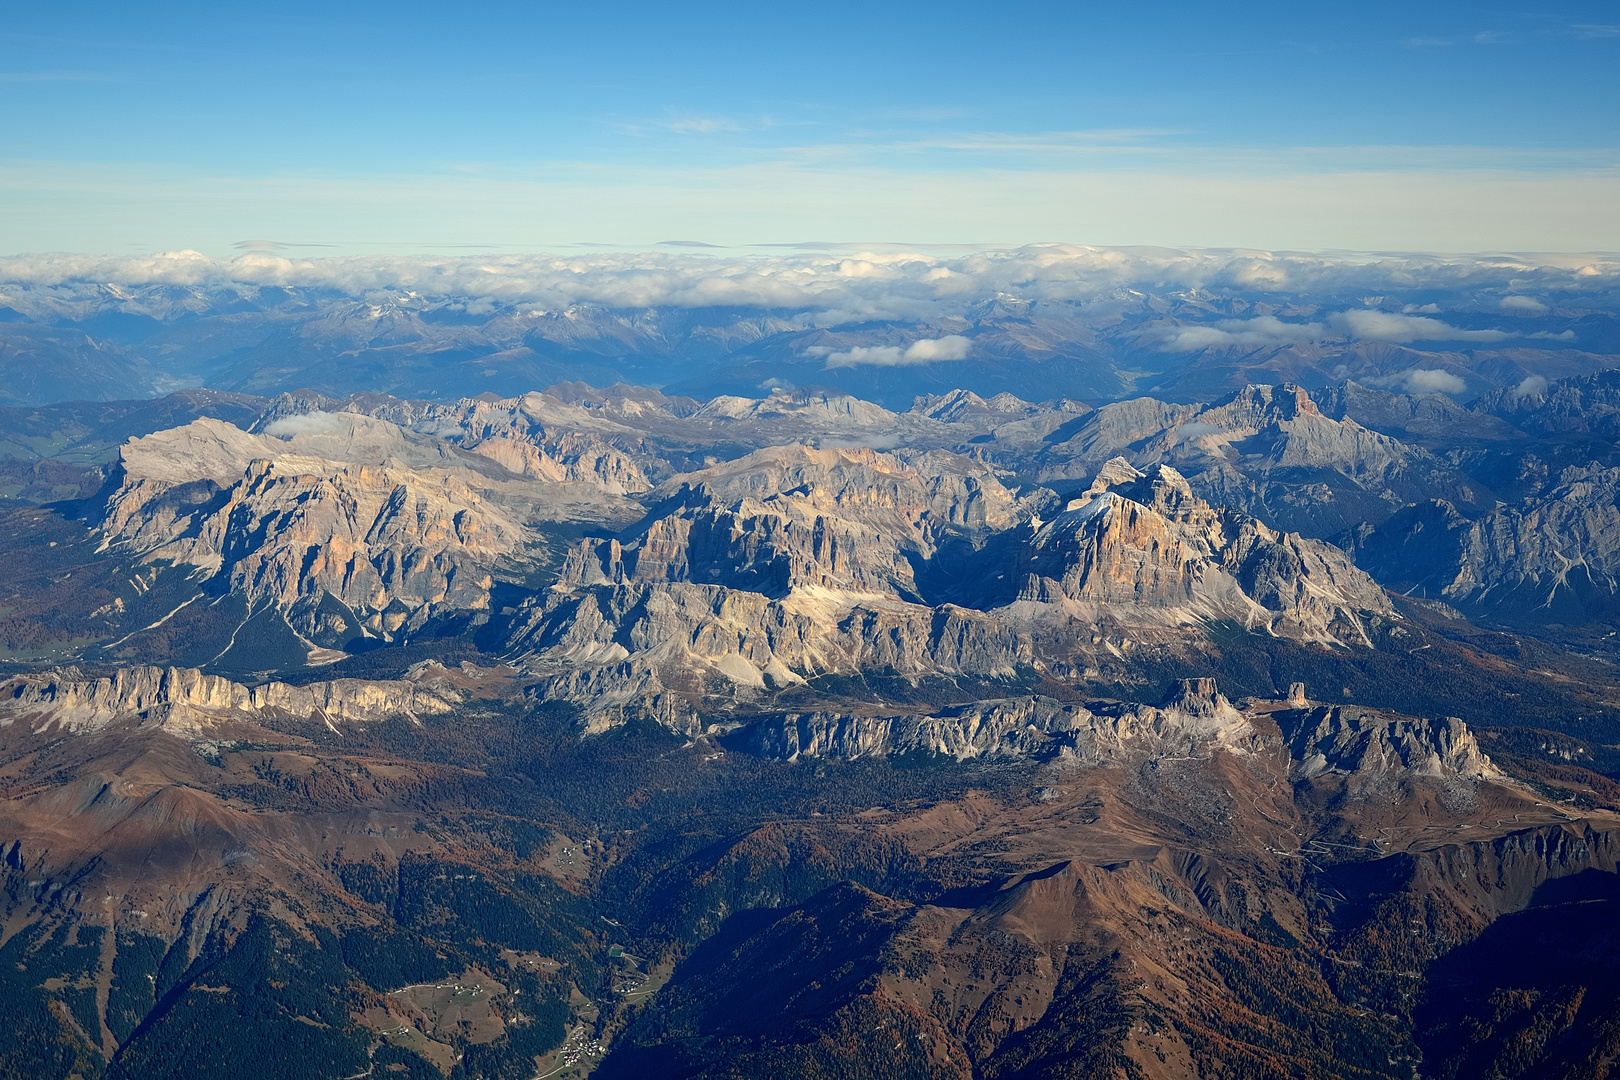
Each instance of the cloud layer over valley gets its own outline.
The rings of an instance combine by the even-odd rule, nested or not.
[[[327,289],[358,297],[407,295],[537,305],[548,310],[586,303],[618,308],[734,306],[815,310],[841,315],[901,318],[1003,293],[1034,300],[1092,300],[1118,289],[1215,291],[1339,300],[1372,292],[1450,294],[1451,306],[1536,316],[1559,304],[1609,306],[1620,283],[1620,256],[1520,255],[1441,256],[1420,254],[1344,256],[1246,251],[1110,248],[1045,244],[956,254],[885,250],[750,257],[652,253],[556,256],[485,256],[461,257],[356,256],[298,259],[257,251],[224,261],[185,250],[142,257],[49,254],[0,257],[0,291],[8,284],[46,289],[98,284],[115,290],[160,285],[212,289],[274,288]],[[1376,322],[1358,313],[1344,325],[1351,333],[1379,340],[1437,340],[1448,328],[1421,318]],[[1242,332],[1290,338],[1283,322],[1257,322]]]
[[[71,396],[134,397],[190,385],[262,393],[309,388],[340,394],[363,390],[429,398],[518,393],[563,381],[634,382],[701,397],[827,386],[893,406],[959,387],[985,394],[1109,400],[1144,392],[1199,400],[1247,382],[1362,383],[1459,397],[1605,368],[1620,351],[1620,259],[1604,256],[1345,254],[1048,245],[965,250],[828,248],[769,256],[672,251],[632,254],[305,258],[258,250],[224,261],[186,250],[141,257],[53,254],[0,258],[0,330],[19,369],[8,396],[31,404]],[[53,383],[40,372],[83,371]]]

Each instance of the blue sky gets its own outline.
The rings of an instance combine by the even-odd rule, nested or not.
[[[733,247],[803,242],[997,244],[1049,240],[1085,243],[1428,250],[1611,250],[1620,242],[1620,3],[1579,3],[1536,9],[1456,4],[724,4],[248,5],[8,4],[0,25],[0,251],[196,249],[223,255],[245,241],[317,245],[304,250],[539,250],[691,240]]]

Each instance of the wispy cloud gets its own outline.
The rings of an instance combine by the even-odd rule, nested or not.
[[[1466,330],[1427,316],[1367,310],[1351,310],[1330,314],[1325,321],[1287,322],[1272,316],[1220,320],[1211,324],[1183,325],[1149,331],[1147,336],[1158,340],[1160,348],[1168,352],[1190,352],[1208,348],[1237,347],[1255,348],[1340,338],[1408,345],[1420,341],[1448,341],[1499,342],[1517,335],[1498,329]],[[1508,297],[1501,306],[1515,312],[1546,312],[1547,306],[1529,297]],[[1539,335],[1564,340],[1573,339],[1546,333]]]
[[[661,127],[668,131],[678,134],[706,134],[724,132],[736,132],[744,130],[743,125],[727,117],[703,116],[682,116],[655,122]]]
[[[1543,394],[1549,385],[1549,380],[1543,376],[1537,375],[1530,375],[1521,381],[1513,390],[1509,391],[1509,397],[1515,400],[1525,397],[1534,397]]]
[[[1477,44],[1505,44],[1514,41],[1513,35],[1502,31],[1487,30],[1475,33],[1471,39]]]
[[[1406,38],[1404,44],[1410,47],[1419,48],[1447,47],[1455,43],[1451,39],[1428,36]]]
[[[958,107],[924,108],[884,110],[876,114],[876,118],[882,120],[895,120],[928,123],[937,123],[970,116],[970,110]]]
[[[1578,37],[1588,39],[1595,39],[1620,37],[1620,24],[1574,24],[1569,28]]]
[[[1212,325],[1187,326],[1158,331],[1163,350],[1169,352],[1193,352],[1201,349],[1238,346],[1260,347],[1315,340],[1324,336],[1325,328],[1321,322],[1289,323],[1272,316],[1262,316],[1250,319],[1233,319],[1221,320]]]
[[[1333,315],[1329,321],[1331,325],[1360,340],[1404,344],[1422,341],[1457,341],[1498,342],[1513,336],[1506,332],[1494,329],[1478,330],[1464,330],[1433,318],[1368,310],[1352,310]]]
[[[1067,153],[1106,150],[1148,151],[1158,149],[1150,144],[1154,140],[1186,133],[1176,129],[1120,128],[1107,129],[1019,133],[1011,132],[969,132],[888,143],[887,148],[906,151],[935,150],[1038,153]]]
[[[328,243],[304,242],[288,242],[265,239],[249,239],[235,242],[231,246],[238,250],[257,252],[271,252],[301,248],[330,248],[336,246]]]
[[[318,435],[345,436],[354,434],[355,423],[353,418],[320,411],[279,418],[271,422],[263,431],[267,435],[289,439],[302,435]]]

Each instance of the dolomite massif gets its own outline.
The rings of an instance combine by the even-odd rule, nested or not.
[[[0,728],[0,855],[5,867],[0,1076],[183,1077],[228,1068],[253,1076],[916,1076],[920,1077],[1469,1076],[1528,1060],[1545,1075],[1596,1076],[1620,1057],[1611,925],[1620,825],[1608,632],[1619,530],[1600,376],[1538,390],[1545,407],[1499,397],[1475,405],[1360,386],[1250,385],[1205,401],[1040,402],[954,390],[897,410],[828,389],[694,399],[621,384],[446,401],[192,392],[57,431],[61,457],[9,458]]]

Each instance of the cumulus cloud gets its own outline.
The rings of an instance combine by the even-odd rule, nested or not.
[[[1549,384],[1545,377],[1538,375],[1529,375],[1510,391],[1508,396],[1515,400],[1527,397],[1536,397],[1545,393]]]
[[[967,359],[972,345],[968,338],[956,334],[934,339],[919,339],[903,349],[897,346],[854,347],[845,351],[834,351],[825,347],[813,347],[806,350],[806,355],[826,357],[826,370],[858,366],[896,367],[921,365],[943,361],[954,361]]]
[[[1510,295],[1503,298],[1499,305],[1503,310],[1516,313],[1535,314],[1545,314],[1549,309],[1546,304],[1532,297],[1520,295]]]
[[[1221,320],[1211,325],[1183,326],[1162,330],[1161,347],[1168,352],[1190,352],[1206,348],[1229,346],[1259,347],[1319,339],[1325,330],[1321,323],[1287,323],[1273,316],[1260,316],[1252,319],[1233,319]]]
[[[1407,372],[1402,381],[1409,393],[1418,394],[1439,392],[1450,395],[1462,394],[1467,388],[1467,383],[1460,377],[1443,369],[1420,369]]]
[[[349,436],[354,430],[355,418],[321,411],[281,417],[273,421],[263,429],[264,434],[289,439],[299,436]]]
[[[1350,310],[1331,316],[1330,323],[1350,336],[1361,340],[1403,344],[1421,341],[1458,341],[1497,342],[1512,336],[1501,330],[1463,330],[1433,318],[1368,310]]]
[[[1228,430],[1216,425],[1203,422],[1193,421],[1181,425],[1172,431],[1170,440],[1172,444],[1180,444],[1206,435],[1222,433]]]

